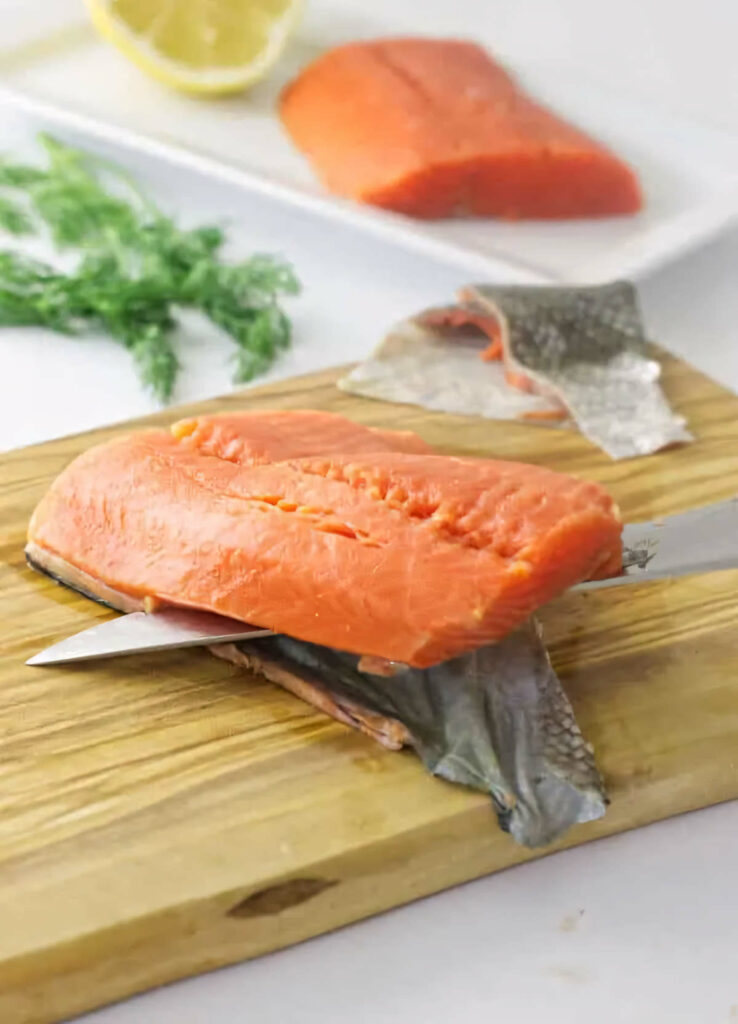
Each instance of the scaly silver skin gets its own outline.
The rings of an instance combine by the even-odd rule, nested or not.
[[[559,402],[510,387],[505,380],[505,371],[501,362],[481,362],[480,353],[488,341],[477,328],[428,326],[422,323],[423,313],[416,318],[395,324],[368,357],[337,382],[339,388],[347,392],[385,401],[414,404],[435,411],[466,415],[479,415],[490,419],[524,421],[527,415],[537,416],[560,409]],[[565,425],[557,420],[535,420],[541,424],[557,427]],[[448,308],[461,309],[466,305]]]
[[[532,620],[498,643],[423,670],[407,668],[389,679],[360,672],[356,656],[280,636],[255,640],[242,647],[257,664],[261,657],[309,680],[316,677],[339,705],[347,700],[389,720],[401,723],[408,731],[412,745],[430,772],[451,782],[490,793],[501,827],[522,844],[533,848],[551,843],[574,824],[603,816],[608,800],[590,748],[581,734],[569,702],[552,667],[537,624]]]
[[[424,670],[406,668],[390,678],[359,672],[357,656],[280,636],[252,639],[245,643],[220,645],[218,655],[238,662],[240,651],[252,668],[273,679],[275,667],[303,681],[301,695],[340,721],[362,728],[392,748],[409,740],[428,769],[442,779],[490,792],[500,825],[523,845],[534,847],[549,844],[575,823],[594,819],[604,814],[607,798],[589,746],[582,737],[569,702],[550,663],[538,626],[531,620],[502,641]],[[94,585],[82,586],[76,575],[73,582],[61,566],[42,565],[28,555],[31,566],[108,607],[121,607],[110,595],[107,601],[94,593]]]
[[[635,289],[629,282],[616,282],[604,285],[580,287],[497,286],[477,285],[464,290],[464,294],[499,318],[507,367],[528,376],[542,393],[559,399],[574,419],[581,432],[616,460],[652,453],[668,445],[693,440],[683,418],[673,413],[658,382],[661,370],[659,364],[649,356]]]

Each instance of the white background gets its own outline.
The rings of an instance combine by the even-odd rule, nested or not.
[[[217,1022],[404,1024],[519,1022],[598,1024],[727,1024],[738,1019],[738,804],[697,813],[574,850],[479,881],[269,957],[174,986],[94,1014],[94,1024],[198,1024]],[[376,0],[368,5],[349,0],[340,5],[311,0],[302,38],[337,40],[365,30],[369,20],[390,30],[479,35],[510,61],[555,61],[572,73],[738,133],[738,4],[733,0],[617,0]],[[733,232],[643,282],[641,290],[650,333],[671,349],[738,390],[738,233]],[[43,93],[44,62],[33,45],[18,48],[55,24],[73,36],[84,19],[77,4],[60,0],[54,3],[0,3],[3,20],[0,75]],[[145,109],[170,101],[111,56],[111,83],[105,98],[147,128]],[[70,396],[60,391],[55,401],[34,412],[34,430],[56,435]],[[70,65],[67,88],[83,102],[102,87],[89,66],[77,76]]]

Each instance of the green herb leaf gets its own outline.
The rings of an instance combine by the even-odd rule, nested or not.
[[[131,346],[134,358],[142,378],[161,401],[167,401],[171,396],[176,376],[180,365],[173,347],[171,336],[159,325],[152,323],[138,334]]]
[[[0,196],[0,228],[10,233],[18,236],[33,233],[33,224],[27,212],[15,202]]]
[[[46,172],[39,168],[28,165],[12,163],[3,158],[0,162],[0,185],[10,187],[25,188],[34,183],[41,180],[46,176]]]
[[[130,349],[143,383],[164,401],[171,397],[180,366],[175,352],[176,324],[173,311],[177,305],[197,308],[231,336],[236,346],[235,381],[244,382],[265,371],[291,340],[291,324],[279,304],[280,297],[298,294],[299,286],[291,266],[278,258],[260,254],[238,263],[222,263],[219,254],[225,240],[223,229],[212,224],[184,231],[155,207],[121,168],[44,135],[40,139],[49,161],[46,169],[0,161],[0,186],[22,190],[59,247],[75,247],[83,253],[76,270],[69,275],[10,251],[0,252],[0,325],[38,325],[69,334],[101,329]],[[0,226],[18,235],[33,229],[25,209],[0,196]]]

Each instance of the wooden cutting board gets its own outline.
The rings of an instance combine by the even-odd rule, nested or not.
[[[0,609],[3,624],[0,662],[0,1022],[53,1022],[160,984],[270,951],[466,880],[539,856],[522,849],[498,829],[488,798],[428,777],[412,753],[387,754],[365,738],[320,716],[296,698],[200,650],[49,669],[28,668],[23,661],[38,650],[109,615],[105,610],[27,570],[23,558],[24,528],[35,502],[63,465],[87,447],[113,435],[115,427],[8,454],[0,460]],[[550,649],[585,735],[592,740],[613,801],[604,820],[573,829],[558,849],[738,796],[738,572],[564,596],[542,616]],[[319,408],[338,411],[368,424],[415,430],[441,451],[517,458],[596,478],[611,488],[628,519],[644,519],[725,498],[738,490],[738,399],[680,362],[665,359],[667,392],[699,436],[691,447],[616,464],[574,433],[437,414],[350,397],[334,388],[335,372],[325,372],[147,419],[164,423],[190,412],[246,407]]]

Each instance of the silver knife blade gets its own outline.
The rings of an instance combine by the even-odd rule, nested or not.
[[[47,665],[105,658],[129,654],[206,645],[211,643],[232,642],[273,635],[272,631],[255,627],[234,619],[206,612],[179,608],[169,608],[155,613],[137,612],[125,614],[94,626],[70,637],[44,650],[27,661],[27,665]]]
[[[623,531],[624,571],[620,576],[578,584],[573,590],[585,590],[721,570],[738,567],[738,497],[647,523],[626,524]],[[125,614],[81,632],[46,649],[27,661],[27,665],[47,665],[155,651],[233,642],[274,635],[272,631],[248,625],[230,618],[190,609],[167,609],[149,614],[142,612]]]
[[[623,531],[623,573],[619,576],[582,583],[572,589],[583,590],[738,568],[738,495],[726,501],[705,506],[645,523],[625,524]]]

